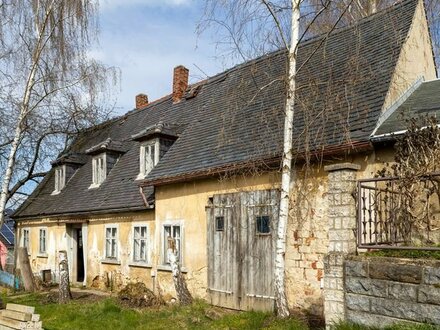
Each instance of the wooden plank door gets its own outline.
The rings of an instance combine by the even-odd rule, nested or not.
[[[259,310],[272,311],[274,307],[274,299],[273,270],[275,251],[275,235],[276,221],[278,217],[278,204],[279,192],[275,190],[260,191],[215,195],[212,204],[207,207],[208,231],[208,288],[210,300],[213,305],[242,310]]]
[[[207,208],[208,218],[208,288],[211,304],[233,309],[240,309],[240,277],[239,273],[240,269],[237,258],[239,254],[237,241],[239,238],[239,233],[237,229],[238,217],[237,210],[240,209],[236,195],[230,194],[215,195],[213,199],[213,205]]]
[[[273,311],[275,307],[274,302],[274,275],[275,243],[278,214],[278,210],[279,192],[275,190],[264,190],[250,192],[242,195],[241,242],[241,251],[245,251],[243,256],[241,289],[242,293],[241,304],[241,309],[248,310]]]

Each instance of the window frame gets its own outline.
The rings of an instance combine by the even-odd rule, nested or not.
[[[110,224],[104,226],[104,261],[108,261],[117,262],[120,260],[119,255],[120,248],[119,235],[119,228],[118,224]],[[108,239],[116,241],[115,242],[115,254],[111,256],[108,255],[107,245],[107,241]],[[111,237],[107,238],[107,230],[110,229],[115,229],[116,231],[115,235],[114,237],[110,236]],[[111,252],[111,244],[110,242],[110,254]]]
[[[166,231],[165,232],[165,227],[171,227],[171,231],[174,232],[173,227],[180,227],[179,247],[178,262],[180,263],[180,267],[184,268],[184,246],[185,242],[184,237],[184,226],[183,221],[179,220],[180,221],[169,221],[162,223],[161,228],[161,253],[162,251],[161,260],[162,267],[169,268],[170,264],[168,260],[167,251],[167,243],[165,235]]]
[[[28,254],[30,254],[30,228],[28,227],[26,227],[21,229],[21,237],[22,235],[21,241],[21,245],[22,247],[26,247],[28,251]],[[27,232],[27,240],[25,239],[26,237],[25,233]],[[27,241],[27,245],[26,243]]]
[[[268,213],[260,213],[262,214],[255,215],[255,232],[257,236],[267,236],[272,234],[272,229],[273,231],[272,224],[272,218],[270,214]],[[259,231],[258,224],[258,218],[264,219],[262,218],[267,217],[268,219],[268,227],[269,231],[267,232],[263,232]]]
[[[160,142],[158,138],[155,138],[141,143],[139,151],[139,173],[137,179],[142,179],[148,176],[148,175],[151,171],[157,164],[159,160],[160,152]],[[154,153],[153,156],[152,164],[147,168],[146,155],[146,149],[151,147]]]
[[[144,223],[133,223],[132,226],[131,248],[132,254],[131,258],[131,263],[137,265],[135,264],[144,265],[149,265],[151,260],[150,255],[151,240],[150,237],[150,229],[148,224]],[[145,242],[145,260],[140,259],[136,260],[136,249],[135,245],[137,239],[146,241]],[[135,230],[137,227],[142,228],[146,228],[146,230],[145,237],[136,238],[136,234]],[[139,249],[140,247],[142,245],[139,245]]]
[[[214,217],[215,232],[218,233],[224,232],[225,230],[226,220],[224,215],[219,215]],[[220,228],[219,224],[219,220],[221,220],[221,222],[222,226]]]
[[[39,250],[38,250],[40,255],[45,255],[47,254],[47,250],[48,232],[47,227],[40,227],[39,230]],[[42,233],[44,233],[44,250],[42,250]]]
[[[60,165],[56,167],[55,166],[54,177],[55,181],[54,184],[54,190],[51,195],[59,194],[64,188],[66,184],[66,165]]]
[[[106,153],[102,153],[92,157],[92,182],[89,188],[96,188],[100,186],[105,180],[107,175],[107,160]],[[102,170],[100,170],[99,161],[102,160]]]

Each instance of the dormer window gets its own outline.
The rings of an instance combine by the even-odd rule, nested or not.
[[[158,162],[159,158],[159,139],[153,139],[155,140],[144,142],[140,147],[140,169],[139,178],[143,178],[147,176]]]
[[[90,187],[88,188],[94,188],[99,187],[104,180],[105,180],[107,173],[106,159],[106,155],[107,154],[103,153],[92,158],[92,183]]]
[[[71,178],[75,173],[77,169],[86,163],[87,157],[83,154],[69,152],[61,155],[54,161],[51,163],[54,168],[54,190],[51,195],[59,194],[66,186]]]
[[[52,194],[56,194],[60,193],[63,188],[65,187],[66,179],[66,166],[64,165],[60,165],[55,168],[55,183],[54,190]]]
[[[92,157],[92,183],[89,187],[89,189],[99,187],[105,180],[107,176],[110,172],[117,162],[120,156],[126,152],[126,148],[121,142],[112,140],[111,138],[107,138],[107,139],[100,143],[86,150],[86,154],[91,155]]]
[[[132,135],[132,140],[140,142],[140,151],[139,155],[140,163],[140,168],[139,173],[136,179],[144,179],[151,171],[155,167],[159,161],[170,148],[177,139],[179,135],[183,130],[185,126],[178,124],[168,124],[161,122],[157,124],[149,127],[136,134]]]

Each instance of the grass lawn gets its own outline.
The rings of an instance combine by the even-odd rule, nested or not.
[[[40,294],[32,294],[20,297],[2,296],[4,303],[11,302],[18,303],[37,307],[35,312],[41,314],[44,328],[48,330],[63,329],[75,330],[98,329],[114,330],[119,329],[251,329],[275,329],[306,330],[311,329],[303,322],[296,319],[278,320],[271,314],[258,312],[236,312],[213,307],[202,301],[197,301],[190,307],[171,306],[152,308],[147,308],[139,310],[131,309],[121,306],[115,298],[106,298],[87,295],[80,295],[70,303],[65,305],[59,305],[54,300],[54,295]],[[428,326],[414,327],[396,326],[388,330],[409,330],[413,329],[424,330],[432,330],[437,328]],[[340,324],[335,330],[361,330],[367,328],[354,325]]]

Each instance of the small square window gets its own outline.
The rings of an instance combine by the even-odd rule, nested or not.
[[[215,218],[215,227],[216,231],[224,231],[224,227],[225,223],[224,218],[223,216],[218,216],[216,217]]]
[[[256,225],[257,234],[269,234],[270,232],[270,218],[268,215],[264,215],[262,216],[257,216],[256,219]]]

